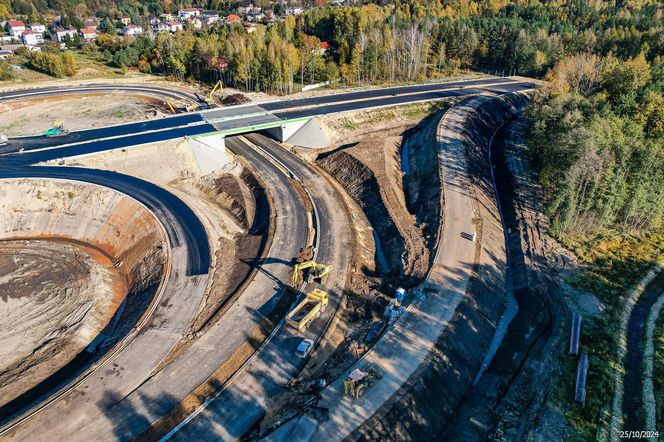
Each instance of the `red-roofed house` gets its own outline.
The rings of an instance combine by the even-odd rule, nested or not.
[[[43,34],[38,32],[30,31],[24,31],[21,37],[22,37],[23,43],[27,46],[35,46],[39,44],[44,44]]]
[[[226,23],[232,24],[233,23],[239,23],[243,20],[237,15],[233,14],[229,14],[226,18]]]
[[[26,30],[25,25],[22,21],[9,21],[8,24],[9,30],[9,34],[12,36],[17,37],[21,37],[21,36],[25,31]]]
[[[95,29],[93,28],[86,28],[78,30],[81,36],[81,37],[84,41],[89,42],[95,39],[97,35]]]
[[[322,55],[326,53],[330,48],[330,46],[328,42],[324,41],[319,43],[319,48],[317,49],[312,50],[312,54],[313,53],[317,55]]]

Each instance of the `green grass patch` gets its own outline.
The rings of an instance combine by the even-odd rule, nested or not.
[[[567,418],[575,433],[574,440],[594,440],[603,414],[610,410],[614,388],[613,377],[616,352],[616,339],[625,298],[630,290],[643,278],[652,267],[656,259],[664,250],[664,228],[645,235],[637,236],[606,230],[595,236],[567,236],[559,239],[569,249],[574,252],[581,262],[582,270],[567,280],[576,289],[592,293],[606,305],[606,309],[602,314],[592,318],[584,317],[581,338],[582,351],[588,352],[590,366],[587,387],[586,405],[582,408],[574,405],[567,407]],[[561,372],[555,399],[562,404],[572,404],[573,400],[577,365],[577,360],[566,356],[566,341],[561,349]]]

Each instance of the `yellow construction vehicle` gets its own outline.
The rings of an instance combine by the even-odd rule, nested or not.
[[[177,113],[174,107],[172,102],[167,98],[164,100],[164,104],[166,104],[169,108],[173,114],[175,114]]]
[[[328,303],[328,293],[319,289],[314,289],[306,295],[306,297],[295,307],[290,311],[286,317],[286,323],[299,331],[302,331],[306,329],[314,319],[318,318],[325,309]]]
[[[163,101],[169,108],[174,115],[179,111],[183,111],[190,112],[197,110],[198,106],[195,104],[190,103],[188,104],[180,102],[172,101],[168,98]]]
[[[307,279],[303,276],[303,272],[308,269],[308,275],[312,277],[315,280],[319,280],[322,285],[325,276],[330,273],[334,265],[330,264],[318,263],[312,260],[309,260],[304,262],[296,264],[293,269],[291,276],[291,284],[295,286]]]
[[[222,94],[223,88],[223,84],[221,80],[219,80],[215,85],[214,87],[208,95],[204,100],[207,105],[212,108],[215,104],[214,99],[213,101],[213,96],[217,90],[218,88],[219,90],[219,94]]]
[[[381,373],[376,369],[372,367],[369,367],[366,372],[359,369],[356,369],[351,372],[349,376],[344,382],[344,393],[354,398],[359,398],[367,388],[372,386],[376,380],[380,380],[382,377]]]

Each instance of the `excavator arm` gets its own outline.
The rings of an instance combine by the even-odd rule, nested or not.
[[[310,269],[309,271],[312,276],[317,279],[321,279],[331,271],[333,267],[332,264],[326,264],[318,263],[312,260],[311,260],[296,264],[293,269],[291,276],[291,284],[294,286],[298,285],[299,283],[303,281],[303,276],[302,274],[304,270]]]

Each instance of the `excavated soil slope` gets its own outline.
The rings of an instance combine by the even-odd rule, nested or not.
[[[498,319],[504,310],[504,279],[499,275],[492,274],[491,269],[481,263],[475,268],[467,290],[468,295],[456,309],[454,318],[428,358],[393,397],[384,404],[376,414],[351,435],[350,440],[437,440],[442,438],[454,417],[455,411],[467,392],[480,368],[486,351],[493,337]],[[458,131],[465,143],[467,160],[472,178],[472,191],[478,202],[478,229],[481,233],[481,243],[485,253],[494,256],[504,251],[501,241],[502,231],[499,221],[491,179],[487,148],[488,142],[495,129],[512,117],[516,110],[513,106],[524,105],[523,99],[513,97],[514,101],[494,99],[484,103],[464,121]]]
[[[5,215],[0,220],[0,405],[4,406],[40,383],[65,366],[92,343],[108,345],[118,339],[139,317],[161,280],[166,260],[166,241],[162,228],[150,212],[133,200],[113,191],[95,186],[63,181],[22,179],[18,180],[0,180],[0,208]],[[108,339],[105,343],[99,336],[102,331]]]
[[[344,188],[363,210],[374,231],[378,241],[376,245],[377,253],[376,259],[377,267],[385,273],[421,278],[425,275],[429,261],[429,251],[424,240],[421,229],[416,225],[416,217],[409,213],[401,186],[402,180],[399,157],[401,137],[395,134],[390,136],[380,135],[369,136],[355,146],[342,150],[335,151],[317,161],[319,165],[341,183]]]

